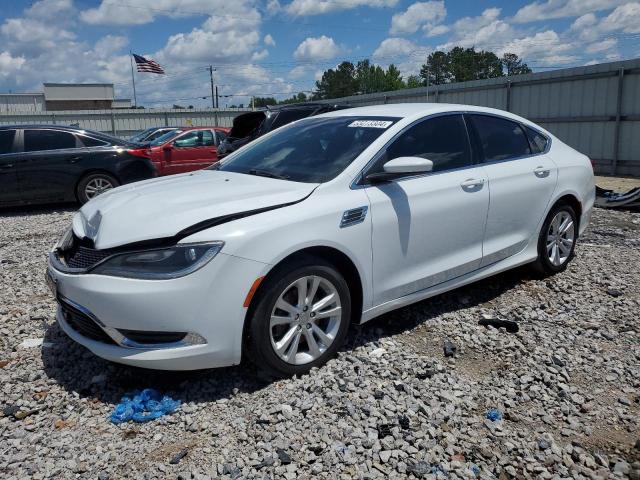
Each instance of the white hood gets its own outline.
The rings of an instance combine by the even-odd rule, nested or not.
[[[205,170],[191,173],[160,178],[123,186],[99,196],[86,204],[74,218],[73,227],[75,233],[79,238],[87,237],[92,238],[97,249],[105,249],[140,241],[171,237],[183,230],[200,222],[222,216],[289,203],[301,200],[310,194],[318,184],[302,183],[236,173]]]

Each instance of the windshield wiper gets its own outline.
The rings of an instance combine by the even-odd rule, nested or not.
[[[252,169],[247,172],[247,173],[251,175],[261,176],[271,178],[279,179],[283,180],[287,180],[291,177],[284,175],[280,175],[269,171],[256,169]]]

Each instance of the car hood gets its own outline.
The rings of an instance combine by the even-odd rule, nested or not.
[[[212,219],[280,206],[303,200],[316,188],[318,184],[302,183],[236,173],[211,170],[202,170],[191,173],[158,178],[120,187],[97,197],[84,205],[74,218],[73,225],[74,233],[80,238],[90,238],[97,249],[111,248],[136,242],[173,237],[184,230]]]

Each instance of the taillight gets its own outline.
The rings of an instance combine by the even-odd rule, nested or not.
[[[141,149],[131,149],[127,150],[128,153],[135,156],[146,158],[151,158],[151,150],[149,149],[139,148]]]

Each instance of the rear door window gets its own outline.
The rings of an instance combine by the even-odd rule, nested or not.
[[[0,154],[5,154],[13,152],[13,144],[15,136],[15,130],[0,130]]]
[[[53,150],[76,148],[76,137],[72,134],[68,132],[55,130],[48,130],[26,129],[24,132],[24,151],[28,152],[32,151]]]
[[[548,140],[545,136],[533,129],[525,126],[526,133],[529,139],[530,145],[533,153],[541,153],[545,151],[547,147]]]
[[[477,133],[484,157],[484,163],[489,162],[505,160],[531,155],[532,152],[527,138],[522,128],[517,122],[494,116],[487,115],[471,114],[469,116]]]

